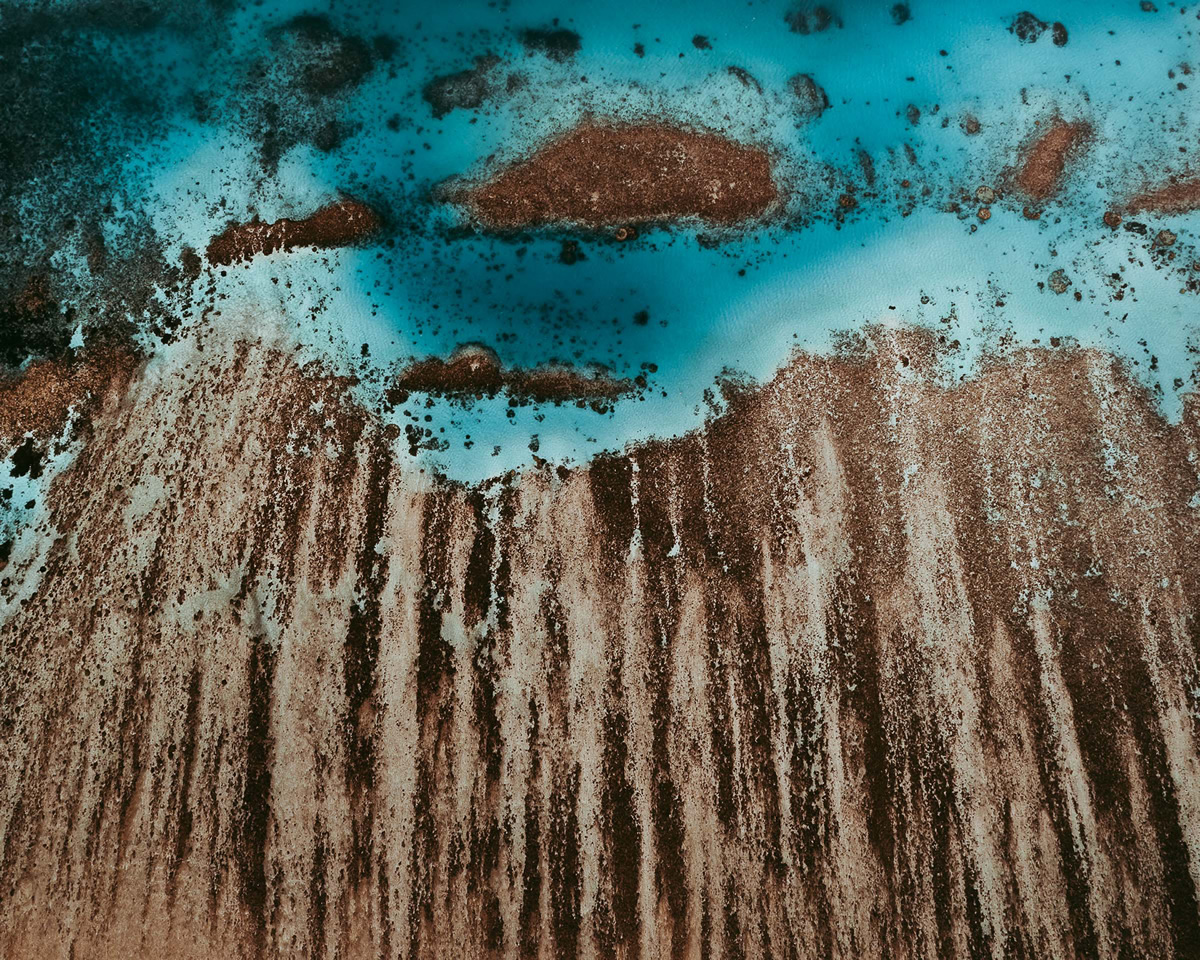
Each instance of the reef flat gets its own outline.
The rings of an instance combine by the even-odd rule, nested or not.
[[[965,383],[938,374],[940,343],[926,331],[871,328],[830,355],[799,354],[761,389],[729,384],[728,409],[701,430],[568,468],[547,466],[471,487],[433,479],[394,454],[394,429],[354,401],[346,381],[298,364],[285,337],[189,334],[172,354],[99,386],[77,453],[51,486],[44,522],[18,545],[0,579],[2,835],[0,949],[6,957],[474,957],[1187,956],[1195,951],[1200,804],[1193,691],[1197,685],[1200,409],[1189,399],[1179,424],[1167,423],[1122,363],[1094,349],[1013,348]]]
[[[956,4],[785,0],[575,3],[544,0],[306,4],[298,0],[0,0],[0,959],[441,960],[1195,960],[1200,954],[1200,175],[1193,65],[1200,22],[1192,5],[1082,0],[1022,11],[1000,0]]]

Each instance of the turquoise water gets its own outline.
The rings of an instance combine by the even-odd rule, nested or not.
[[[541,457],[575,461],[637,439],[684,432],[707,416],[714,380],[725,370],[767,379],[796,348],[826,350],[837,333],[874,324],[923,323],[963,345],[947,364],[947,377],[967,376],[981,353],[1008,339],[1023,344],[1070,336],[1126,356],[1172,417],[1193,381],[1197,294],[1183,292],[1179,264],[1158,270],[1150,242],[1161,228],[1175,231],[1182,264],[1200,214],[1147,218],[1147,237],[1100,225],[1107,207],[1170,172],[1185,171],[1196,144],[1197,100],[1181,65],[1195,48],[1196,14],[1163,3],[1151,14],[1135,3],[1062,2],[1032,12],[1067,25],[1068,44],[1022,43],[1006,28],[1020,8],[992,1],[951,6],[914,0],[909,22],[895,24],[890,3],[833,4],[844,25],[804,36],[788,29],[785,3],[613,3],[565,6],[540,0],[505,3],[312,4],[273,2],[204,12],[195,22],[162,24],[144,32],[148,64],[161,99],[161,118],[118,150],[121,203],[149,219],[167,262],[177,262],[185,244],[200,249],[231,220],[305,216],[345,191],[384,210],[390,228],[359,248],[274,254],[214,275],[207,322],[270,329],[278,317],[309,355],[363,377],[359,389],[373,407],[389,374],[411,356],[444,355],[468,340],[489,344],[507,364],[599,363],[626,377],[655,364],[648,390],[603,414],[568,406],[522,407],[510,418],[505,396],[463,405],[414,399],[409,414],[429,417],[440,447],[419,453],[420,464],[469,480],[529,464],[533,434]],[[785,211],[768,222],[715,238],[688,224],[645,233],[631,245],[581,236],[585,260],[559,263],[563,231],[505,238],[461,233],[462,213],[437,201],[436,185],[453,176],[480,176],[588,116],[669,119],[768,146],[789,192]],[[391,38],[390,60],[376,51],[369,74],[319,107],[344,138],[330,151],[298,138],[265,167],[250,104],[270,94],[255,65],[279,56],[279,30],[297,14],[321,13],[344,36]],[[1055,114],[1092,123],[1097,139],[1039,221],[1027,220],[1001,184],[1037,125]],[[496,55],[499,93],[476,109],[456,109],[436,120],[421,91],[430,78],[470,68],[481,55]],[[561,61],[523,49],[518,32],[555,21],[580,35],[580,52]],[[787,78],[810,73],[833,104],[816,120],[800,117]],[[980,185],[1001,190],[988,223],[978,221],[972,196]],[[841,223],[833,216],[837,197],[851,186],[860,203]],[[1061,267],[1072,281],[1066,295],[1055,295],[1045,283]],[[875,164],[876,187],[867,187],[858,155],[865,152]],[[731,65],[750,72],[761,93],[728,72]],[[86,277],[81,257],[62,253],[62,263]],[[962,131],[968,112],[981,123],[974,137]],[[150,348],[168,354],[172,346],[145,335]],[[694,47],[693,35],[707,36],[712,49]]]

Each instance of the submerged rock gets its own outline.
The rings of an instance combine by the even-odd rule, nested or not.
[[[498,86],[493,80],[493,74],[500,61],[496,56],[484,56],[476,59],[475,66],[471,69],[437,77],[428,82],[422,90],[423,99],[430,104],[435,118],[440,119],[456,108],[473,109],[479,107],[498,92]]]
[[[395,377],[387,392],[388,402],[393,405],[404,403],[413,392],[469,400],[494,396],[502,391],[520,403],[558,403],[578,401],[589,407],[607,409],[612,402],[644,385],[628,379],[617,379],[600,369],[585,370],[563,365],[549,365],[530,368],[505,367],[495,351],[483,344],[469,343],[458,347],[447,360],[431,357],[411,363]]]
[[[832,27],[841,28],[843,24],[840,16],[830,6],[822,5],[799,4],[789,9],[785,16],[785,21],[792,32],[805,35],[824,32]]]
[[[0,366],[16,367],[31,357],[54,357],[67,349],[73,333],[74,311],[62,308],[56,300],[51,287],[50,277],[42,273],[35,273],[27,277],[19,288],[7,296],[0,296]]]
[[[797,105],[797,110],[800,115],[807,118],[815,118],[821,116],[830,105],[829,99],[825,91],[810,74],[797,74],[789,79],[788,86],[794,97]]]
[[[333,27],[325,16],[307,14],[295,17],[282,27],[282,32],[287,41],[284,52],[296,70],[301,87],[311,94],[319,96],[331,94],[360,83],[372,69],[373,61],[371,49],[364,40],[356,36],[344,34]]]
[[[1023,11],[1014,18],[1008,29],[1023,43],[1035,43],[1049,27],[1054,45],[1061,47],[1066,45],[1068,41],[1068,32],[1064,24],[1056,21],[1051,25],[1043,21],[1030,11]]]
[[[562,240],[562,242],[558,259],[561,264],[568,265],[573,265],[582,260],[587,259],[577,240]],[[618,232],[627,228],[621,227]]]
[[[576,31],[556,27],[543,29],[525,29],[520,34],[520,41],[529,53],[540,53],[557,62],[564,62],[574,57],[582,49],[581,37]]]
[[[727,72],[734,77],[744,86],[758,93],[762,94],[762,87],[758,80],[744,68],[737,66],[728,66]]]
[[[1030,11],[1022,11],[1014,18],[1008,29],[1021,43],[1035,43],[1050,24],[1043,21]]]

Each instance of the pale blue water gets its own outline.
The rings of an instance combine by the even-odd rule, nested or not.
[[[438,400],[429,411],[447,449],[420,453],[421,463],[468,480],[530,463],[529,439],[537,433],[542,457],[578,460],[646,436],[679,434],[709,414],[704,395],[725,368],[767,379],[797,347],[827,350],[834,334],[876,323],[928,323],[963,345],[951,375],[967,375],[978,355],[1008,333],[1020,344],[1069,336],[1125,355],[1172,416],[1191,383],[1199,303],[1173,271],[1154,269],[1148,240],[1169,226],[1185,251],[1200,216],[1148,217],[1149,239],[1100,225],[1106,207],[1168,170],[1184,170],[1197,144],[1197,101],[1188,76],[1167,76],[1196,51],[1195,13],[1166,5],[1149,14],[1134,2],[1061,2],[1032,11],[1067,25],[1070,42],[1022,44],[1005,29],[1020,6],[996,2],[951,5],[913,0],[909,23],[894,25],[888,2],[836,4],[845,27],[804,36],[788,31],[784,3],[513,3],[313,4],[274,2],[239,9],[188,34],[163,30],[153,55],[175,63],[164,79],[169,115],[152,140],[133,143],[124,159],[126,204],[148,213],[172,260],[186,243],[200,249],[231,220],[304,216],[346,191],[384,209],[394,226],[382,239],[359,248],[262,256],[216,280],[221,314],[206,321],[260,324],[277,315],[311,353],[341,370],[363,370],[363,397],[376,406],[382,375],[411,356],[444,355],[466,340],[491,344],[506,363],[598,362],[624,377],[656,363],[646,396],[622,401],[607,415],[566,407],[521,408],[509,419],[504,396],[463,408]],[[581,239],[586,259],[569,267],[558,261],[562,232],[520,239],[448,234],[461,215],[431,199],[430,188],[446,178],[492,170],[487,158],[514,159],[587,116],[669,119],[768,145],[793,189],[786,216],[708,248],[693,225],[657,231],[627,246]],[[266,175],[238,106],[247,65],[270,50],[269,33],[297,14],[317,12],[346,34],[394,37],[397,51],[348,94],[336,113],[356,131],[330,153],[302,143],[284,152],[275,175]],[[945,203],[1000,180],[1037,123],[1055,113],[1092,122],[1098,139],[1040,221],[1023,219],[1020,198],[1000,199],[988,224],[978,224],[972,199],[961,216],[942,211]],[[487,53],[503,59],[496,75],[522,74],[522,89],[436,120],[420,92],[430,77],[462,70]],[[565,63],[526,53],[516,37],[521,28],[547,26],[554,18],[581,35],[582,51]],[[812,74],[834,104],[816,121],[799,120],[786,81],[797,72]],[[864,199],[858,150],[873,156],[883,199]],[[856,182],[861,206],[841,225],[831,219],[837,194]],[[898,181],[905,176],[932,192],[901,217]],[[1066,296],[1038,287],[1059,267],[1073,282]],[[726,71],[730,65],[748,70],[763,88],[761,96]],[[967,111],[979,119],[983,132],[968,138],[960,126]],[[215,106],[203,121],[195,117],[197,90]],[[1114,301],[1113,272],[1130,288]],[[922,111],[916,127],[905,116],[909,103]],[[708,36],[712,50],[695,49],[694,34]],[[909,168],[903,145],[911,145],[920,167]]]

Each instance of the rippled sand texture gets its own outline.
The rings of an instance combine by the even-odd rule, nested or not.
[[[22,957],[1181,957],[1197,955],[1200,794],[1196,725],[1200,417],[1194,401],[1174,427],[1106,355],[1080,350],[1017,351],[964,385],[939,385],[929,337],[874,330],[856,352],[796,359],[764,390],[740,393],[706,431],[567,472],[545,471],[477,490],[445,487],[392,461],[393,441],[330,380],[296,368],[285,349],[216,341],[157,360],[94,409],[89,440],[50,494],[53,525],[3,570],[0,780],[0,955]]]

